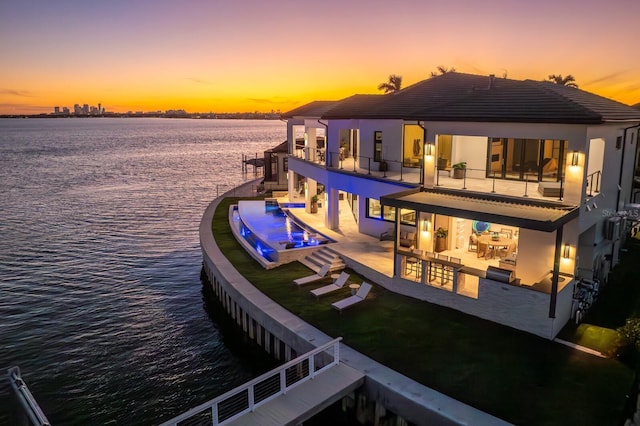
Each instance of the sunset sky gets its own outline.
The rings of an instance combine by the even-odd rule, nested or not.
[[[101,105],[114,112],[184,109],[190,112],[285,111],[313,100],[339,99],[355,93],[380,93],[376,87],[392,73],[403,76],[403,87],[424,79],[441,64],[461,72],[541,80],[552,74],[572,74],[581,88],[631,105],[640,102],[640,0],[484,0],[391,0],[267,0],[151,0],[3,0],[0,5],[0,114],[52,112],[55,106],[72,108],[74,104]]]

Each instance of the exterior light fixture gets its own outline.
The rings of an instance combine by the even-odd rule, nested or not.
[[[423,229],[422,227],[423,232],[428,232],[429,230],[429,222],[428,220],[424,220],[423,223]]]
[[[573,151],[572,153],[571,166],[578,166],[579,162],[579,152],[577,151]]]
[[[564,244],[562,252],[562,258],[567,259],[571,258],[570,257],[570,250],[571,248],[570,244]]]
[[[429,143],[426,143],[425,146],[425,155],[429,157],[433,156],[433,145]]]

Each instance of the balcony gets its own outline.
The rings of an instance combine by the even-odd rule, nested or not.
[[[481,193],[486,193],[562,203],[563,200],[561,196],[563,189],[561,182],[544,182],[542,187],[533,173],[523,181],[503,179],[496,177],[486,177],[486,169],[480,169],[466,168],[462,179],[454,178],[451,170],[437,170],[435,177],[435,187],[439,188]],[[341,171],[363,175],[385,180],[401,182],[420,186],[422,182],[423,169],[421,164],[409,166],[401,161],[385,160],[386,167],[366,156],[345,157],[338,152],[327,152],[323,149],[314,149],[304,148],[295,150],[294,157],[317,164],[332,170]],[[600,178],[599,172],[590,177],[589,193],[598,194]],[[544,185],[548,188],[543,190]]]

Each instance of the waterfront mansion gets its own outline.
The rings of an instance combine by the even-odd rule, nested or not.
[[[552,339],[579,309],[578,282],[605,281],[609,270],[616,265],[622,242],[637,220],[634,180],[640,137],[640,111],[624,104],[574,88],[543,81],[517,80],[452,72],[422,81],[397,92],[383,95],[356,95],[337,101],[315,101],[286,113],[288,154],[284,159],[289,197],[304,198],[309,213],[313,196],[318,196],[326,229],[341,230],[339,209],[349,205],[359,232],[375,238],[393,266],[389,289]]]

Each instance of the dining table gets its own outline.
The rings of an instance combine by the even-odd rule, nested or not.
[[[490,234],[486,235],[482,235],[478,236],[478,243],[487,244],[489,249],[492,254],[492,258],[496,249],[508,249],[509,246],[515,242],[515,240],[504,235],[500,235],[496,236]]]

